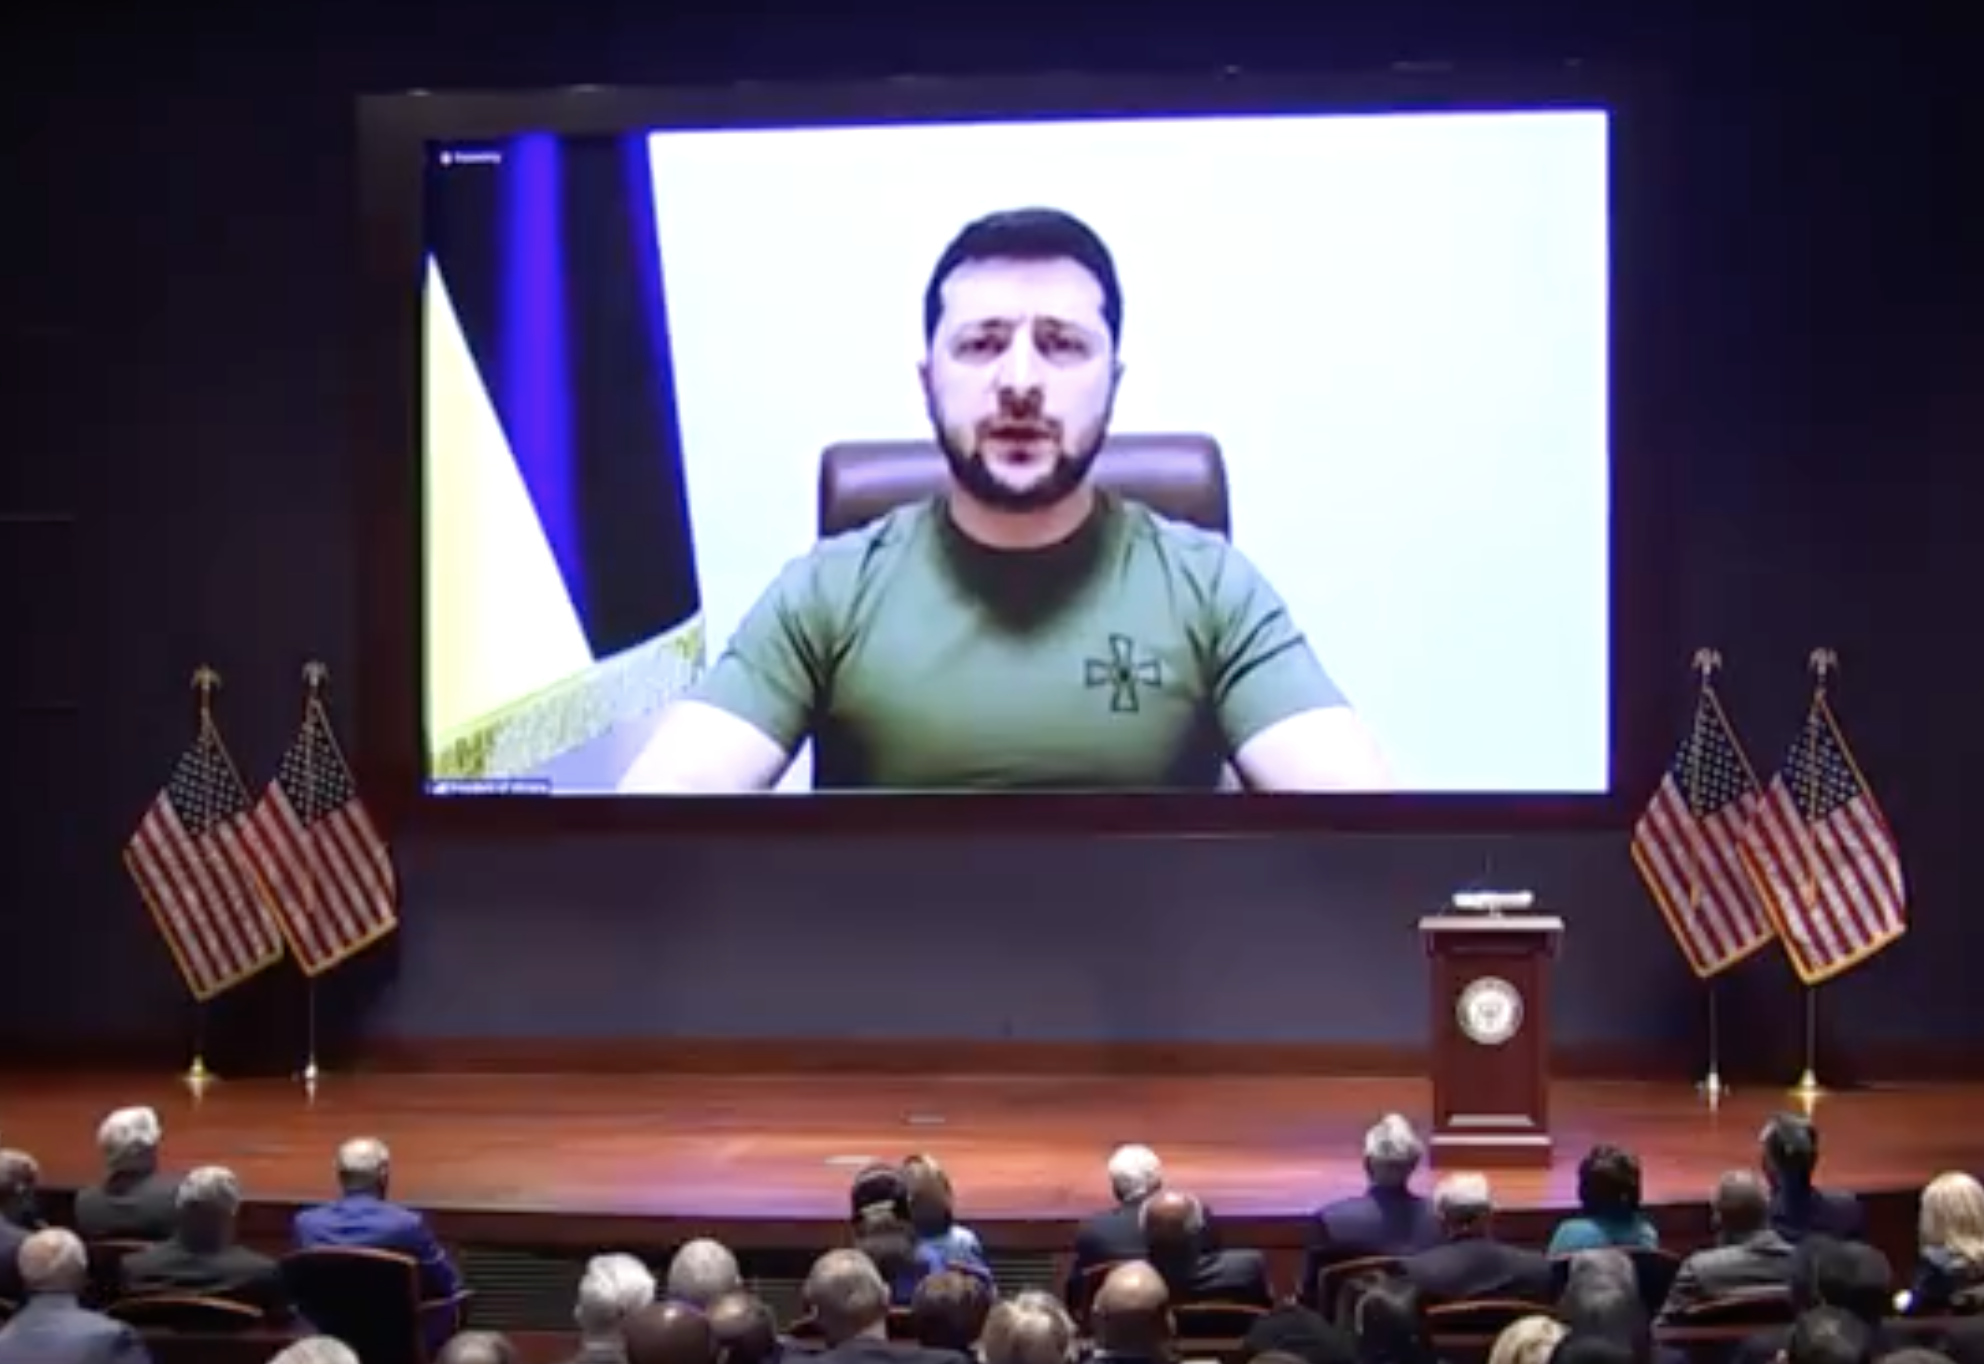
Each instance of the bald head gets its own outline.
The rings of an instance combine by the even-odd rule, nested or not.
[[[715,1357],[715,1338],[709,1319],[696,1308],[678,1302],[656,1302],[627,1318],[622,1328],[628,1364],[711,1364]]]
[[[487,1331],[464,1331],[450,1338],[437,1357],[437,1364],[520,1364],[520,1357],[514,1344],[501,1334]]]
[[[1205,1225],[1203,1207],[1195,1197],[1183,1191],[1166,1189],[1153,1193],[1141,1206],[1139,1212],[1140,1222],[1149,1256],[1155,1263],[1168,1264],[1195,1259],[1202,1249],[1201,1241]]]
[[[52,1228],[31,1234],[23,1241],[17,1255],[18,1271],[28,1294],[79,1295],[88,1283],[88,1259],[83,1243],[72,1231]]]
[[[779,1355],[776,1318],[770,1307],[760,1299],[748,1293],[737,1292],[726,1295],[710,1305],[707,1312],[715,1343],[726,1364],[763,1364]]]
[[[1091,1304],[1092,1331],[1097,1348],[1105,1353],[1160,1358],[1170,1339],[1172,1326],[1169,1308],[1169,1292],[1163,1277],[1151,1264],[1130,1261],[1109,1272],[1098,1289]]]

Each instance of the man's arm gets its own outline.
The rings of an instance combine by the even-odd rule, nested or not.
[[[1243,781],[1253,790],[1321,792],[1389,790],[1392,778],[1377,742],[1324,669],[1277,593],[1242,554],[1228,548],[1213,584],[1214,706]]]
[[[828,653],[819,643],[831,634],[817,579],[819,562],[810,556],[791,562],[751,609],[709,674],[682,696],[665,707],[647,741],[618,786],[623,793],[718,794],[764,791],[773,788],[812,726],[817,702],[825,687]]]
[[[459,1274],[423,1216],[416,1213],[409,1229],[410,1248],[418,1262],[425,1297],[430,1300],[450,1298],[460,1289]]]

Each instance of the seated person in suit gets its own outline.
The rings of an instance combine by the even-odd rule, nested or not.
[[[1578,1182],[1579,1213],[1559,1223],[1553,1233],[1546,1252],[1553,1256],[1605,1247],[1654,1248],[1658,1246],[1658,1233],[1641,1209],[1641,1166],[1636,1156],[1620,1147],[1602,1144],[1592,1148],[1580,1163]]]
[[[622,1253],[596,1255],[588,1261],[579,1283],[574,1318],[580,1337],[580,1351],[569,1364],[625,1364],[624,1327],[626,1320],[655,1301],[658,1292],[654,1276],[638,1258]]]
[[[1172,1358],[1176,1331],[1167,1287],[1163,1276],[1148,1263],[1128,1262],[1109,1271],[1096,1291],[1091,1305],[1090,1328],[1095,1358],[1117,1364],[1162,1364]]]
[[[907,1185],[897,1167],[876,1164],[858,1174],[851,1191],[854,1248],[862,1252],[890,1284],[890,1303],[897,1307],[908,1307],[922,1278],[945,1269],[943,1261],[925,1248],[912,1225]]]
[[[744,1281],[735,1255],[727,1246],[712,1238],[692,1238],[680,1246],[671,1258],[666,1274],[665,1297],[669,1300],[704,1309],[719,1298],[743,1291]]]
[[[300,1250],[349,1247],[393,1252],[413,1258],[419,1268],[423,1301],[443,1301],[454,1296],[462,1287],[457,1271],[419,1212],[389,1200],[390,1152],[384,1143],[374,1138],[362,1137],[343,1142],[336,1153],[335,1170],[340,1196],[336,1200],[299,1211],[292,1221],[293,1244]],[[437,1313],[436,1331],[444,1331],[449,1324]]]
[[[995,1304],[989,1312],[980,1340],[980,1356],[984,1364],[1076,1364],[1080,1334],[1073,1319],[1061,1302],[1050,1294],[1037,1290],[1026,1290]]]
[[[1810,1233],[1844,1239],[1858,1239],[1864,1235],[1864,1213],[1857,1198],[1849,1192],[1819,1189],[1814,1181],[1819,1155],[1819,1132],[1812,1120],[1799,1114],[1781,1113],[1770,1119],[1760,1134],[1760,1164],[1772,1192],[1771,1221],[1776,1230],[1794,1244]]]
[[[1350,1332],[1329,1322],[1316,1312],[1305,1307],[1291,1306],[1277,1309],[1262,1317],[1250,1327],[1243,1341],[1242,1358],[1257,1362],[1263,1355],[1275,1354],[1307,1364],[1357,1364],[1357,1341]]]
[[[980,1239],[970,1228],[956,1221],[954,1190],[948,1175],[932,1156],[915,1155],[905,1160],[902,1171],[908,1192],[911,1221],[923,1250],[945,1265],[966,1268],[990,1282],[992,1274]]]
[[[665,711],[622,785],[636,791],[727,793],[771,789],[807,737],[814,739],[817,788],[927,790],[976,788],[1217,789],[1229,759],[1250,789],[1307,791],[1386,789],[1390,781],[1376,745],[1272,586],[1228,540],[1098,490],[1089,474],[1102,449],[1123,367],[1118,351],[1124,299],[1110,251],[1090,227],[1062,211],[1031,209],[994,214],[967,225],[939,258],[924,295],[923,395],[951,477],[945,493],[823,542],[787,565],[747,615],[710,672]]]
[[[1208,1220],[1203,1204],[1189,1193],[1166,1188],[1142,1202],[1140,1216],[1148,1263],[1164,1278],[1170,1303],[1174,1308],[1209,1302],[1232,1303],[1265,1307],[1273,1305],[1265,1261],[1259,1251],[1213,1249],[1208,1242]]]
[[[1892,1267],[1884,1253],[1864,1242],[1811,1234],[1794,1247],[1790,1290],[1791,1308],[1800,1318],[1818,1308],[1840,1309],[1854,1318],[1868,1331],[1875,1356],[1886,1356],[1907,1343],[1889,1325],[1893,1307]],[[1753,1333],[1739,1344],[1734,1356],[1738,1364],[1767,1364],[1787,1349],[1792,1329],[1780,1326]]]
[[[1746,1170],[1726,1172],[1719,1180],[1712,1202],[1712,1217],[1718,1244],[1689,1255],[1680,1266],[1655,1324],[1668,1324],[1677,1314],[1701,1302],[1738,1293],[1772,1289],[1789,1289],[1793,1269],[1792,1244],[1770,1225],[1769,1193],[1758,1175]]]
[[[47,1229],[28,1235],[19,1248],[16,1268],[28,1297],[11,1319],[0,1326],[0,1364],[148,1364],[148,1353],[132,1327],[79,1305],[89,1281],[88,1254],[81,1240],[67,1229]]]
[[[235,1233],[242,1196],[238,1179],[225,1167],[207,1166],[191,1171],[178,1186],[176,1229],[167,1241],[130,1254],[122,1262],[123,1293],[128,1296],[181,1294],[223,1299],[261,1310],[270,1319],[287,1317],[288,1301],[277,1262],[236,1242]]]
[[[1940,1175],[1926,1186],[1922,1195],[1918,1222],[1919,1258],[1914,1280],[1907,1295],[1906,1310],[1912,1313],[1947,1313],[1960,1301],[1967,1311],[1977,1311],[1984,1298],[1984,1187],[1968,1173],[1952,1172]]]
[[[1442,1244],[1404,1259],[1405,1274],[1435,1303],[1495,1298],[1548,1303],[1553,1296],[1554,1278],[1549,1259],[1537,1251],[1493,1239],[1493,1202],[1489,1184],[1484,1175],[1470,1173],[1450,1175],[1437,1185],[1433,1201],[1447,1238]]]
[[[1351,1321],[1359,1358],[1365,1364],[1437,1364],[1438,1356],[1435,1350],[1425,1294],[1409,1279],[1385,1278],[1368,1285],[1358,1299]]]
[[[1641,1364],[1688,1364],[1688,1356],[1680,1350],[1655,1344],[1650,1317],[1637,1285],[1629,1259],[1620,1268],[1605,1267],[1581,1274],[1573,1272],[1556,1306],[1556,1316],[1572,1334],[1604,1336],[1628,1348]],[[1606,1251],[1584,1252],[1595,1257]]]
[[[21,1150],[0,1149],[0,1302],[19,1303],[25,1296],[25,1288],[19,1274],[18,1253],[32,1231],[39,1229],[34,1212],[34,1194],[38,1184],[39,1168],[33,1157]]]
[[[111,1112],[101,1123],[96,1137],[106,1170],[102,1183],[78,1190],[74,1204],[75,1229],[87,1241],[116,1240],[161,1241],[171,1236],[175,1226],[177,1181],[159,1172],[159,1156],[163,1133],[157,1113],[149,1107],[128,1107]]]
[[[959,1364],[960,1354],[889,1341],[887,1327],[891,1298],[890,1287],[874,1263],[858,1250],[837,1250],[822,1256],[814,1263],[803,1288],[805,1306],[819,1327],[827,1348],[816,1357],[817,1364]]]
[[[780,1338],[776,1317],[771,1307],[759,1298],[744,1291],[725,1296],[710,1305],[707,1313],[721,1364],[779,1364],[784,1354],[784,1343]]]
[[[1423,1143],[1409,1122],[1401,1115],[1391,1113],[1372,1126],[1365,1135],[1362,1158],[1368,1186],[1365,1192],[1319,1208],[1312,1227],[1300,1291],[1303,1301],[1312,1303],[1318,1273],[1329,1265],[1371,1256],[1407,1256],[1441,1243],[1445,1235],[1430,1202],[1409,1187],[1425,1153]]]
[[[911,1334],[918,1343],[931,1348],[971,1355],[980,1340],[995,1294],[991,1283],[986,1277],[952,1268],[926,1276],[916,1288],[910,1307]]]
[[[1148,1146],[1126,1143],[1111,1154],[1106,1169],[1115,1205],[1084,1220],[1079,1226],[1064,1300],[1078,1311],[1085,1303],[1085,1275],[1101,1266],[1143,1259],[1145,1248],[1139,1213],[1142,1202],[1165,1186],[1161,1158]]]

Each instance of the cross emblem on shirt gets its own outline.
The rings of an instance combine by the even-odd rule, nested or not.
[[[1159,688],[1163,685],[1160,663],[1154,656],[1138,657],[1136,642],[1127,635],[1113,634],[1109,637],[1108,657],[1085,659],[1084,680],[1086,689],[1110,688],[1109,708],[1112,713],[1132,714],[1140,712],[1141,687]]]

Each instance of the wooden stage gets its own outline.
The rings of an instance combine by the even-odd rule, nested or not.
[[[311,1098],[295,1081],[222,1082],[197,1099],[171,1076],[98,1074],[0,1076],[0,1142],[35,1153],[51,1191],[95,1178],[94,1125],[113,1106],[144,1102],[161,1110],[171,1168],[218,1162],[238,1171],[252,1203],[285,1207],[329,1194],[333,1147],[349,1135],[378,1134],[393,1148],[395,1195],[431,1210],[459,1239],[533,1245],[664,1244],[692,1228],[722,1235],[741,1248],[839,1240],[849,1179],[860,1163],[929,1150],[951,1170],[964,1216],[995,1249],[1044,1250],[1066,1246],[1069,1223],[1108,1201],[1103,1161],[1117,1142],[1147,1141],[1165,1158],[1170,1184],[1202,1195],[1228,1222],[1245,1221],[1267,1243],[1294,1244],[1304,1212],[1359,1187],[1362,1131],[1389,1109],[1425,1123],[1430,1094],[1424,1081],[1295,1077],[1001,1077],[609,1075],[330,1075]],[[1791,1101],[1781,1090],[1740,1090],[1712,1112],[1685,1084],[1578,1081],[1554,1087],[1555,1164],[1547,1171],[1494,1173],[1499,1204],[1536,1215],[1574,1201],[1576,1162],[1593,1142],[1618,1142],[1642,1157],[1648,1202],[1691,1224],[1722,1169],[1753,1165],[1762,1120]],[[1836,1093],[1818,1101],[1826,1180],[1863,1191],[1911,1194],[1945,1168],[1984,1169],[1984,1085],[1948,1084]]]

